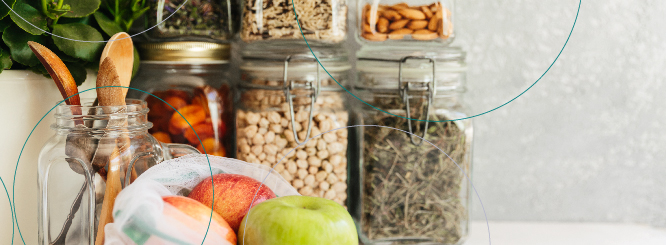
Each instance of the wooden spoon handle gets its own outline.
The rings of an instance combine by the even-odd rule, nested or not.
[[[118,148],[114,147],[113,151],[109,159],[109,171],[107,175],[105,194],[102,206],[95,243],[97,245],[103,245],[105,236],[104,229],[107,223],[113,223],[113,218],[112,214],[115,201],[116,198],[121,189],[122,189],[120,177],[121,159]]]
[[[38,43],[30,41],[28,41],[28,45],[36,56],[44,66],[56,84],[64,99],[67,105],[81,105],[75,80],[65,65],[59,57],[49,49]],[[66,99],[71,96],[72,98]]]

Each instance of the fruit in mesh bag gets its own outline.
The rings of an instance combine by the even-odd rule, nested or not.
[[[188,197],[200,202],[209,207],[212,206],[214,211],[227,221],[232,229],[237,232],[243,218],[250,208],[262,202],[276,197],[272,190],[255,179],[242,175],[221,173],[212,176],[212,185],[211,182],[211,176],[205,179],[194,187]],[[215,200],[213,205],[213,192]]]
[[[231,244],[235,245],[237,240],[236,234],[225,220],[221,216],[214,212],[211,213],[211,208],[191,198],[180,196],[163,196],[163,201],[169,204],[187,216],[191,217],[193,219],[187,219],[173,209],[165,205],[164,214],[179,221],[191,229],[195,230],[202,240],[210,221],[210,234],[216,234],[222,237]]]

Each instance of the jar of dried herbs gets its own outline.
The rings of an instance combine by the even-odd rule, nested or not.
[[[150,9],[146,12],[146,28],[152,28],[147,33],[151,41],[204,41],[223,42],[230,41],[237,31],[240,18],[239,11],[239,0],[148,0]]]
[[[348,132],[346,128],[349,117],[346,104],[346,92],[324,72],[307,49],[291,49],[285,48],[275,53],[267,53],[262,50],[244,50],[239,87],[240,101],[236,103],[237,159],[273,167],[303,195],[327,198],[346,206],[347,194],[347,166]],[[344,50],[327,49],[318,49],[317,56],[329,73],[342,85],[348,84],[348,73],[350,67]]]
[[[358,181],[350,182],[350,211],[358,225],[361,241],[365,244],[461,244],[466,236],[469,217],[469,181],[465,175],[469,176],[471,167],[472,127],[471,120],[447,121],[466,117],[465,107],[460,99],[464,89],[464,54],[459,49],[449,48],[436,53],[422,52],[407,52],[379,53],[359,52],[357,64],[358,76],[355,86],[357,96],[369,104],[387,112],[382,112],[369,106],[359,107],[354,114],[359,125],[382,125],[356,128],[354,135],[358,135],[355,154],[359,154],[358,160],[351,163],[350,179]]]

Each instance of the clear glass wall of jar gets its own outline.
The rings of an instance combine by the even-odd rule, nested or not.
[[[146,12],[145,28],[152,28],[147,33],[148,38],[154,41],[196,41],[219,42],[227,42],[231,40],[239,28],[238,27],[240,18],[238,0],[148,0],[148,5],[150,9]]]
[[[447,49],[441,53],[395,53],[382,57],[366,53],[359,53],[358,68],[358,79],[355,85],[357,95],[364,101],[393,115],[388,114],[366,105],[355,111],[355,119],[362,125],[376,125],[384,127],[367,126],[356,128],[354,134],[358,143],[355,150],[360,156],[351,165],[350,179],[358,181],[350,182],[350,212],[357,223],[361,241],[365,244],[411,244],[416,243],[439,244],[462,244],[467,234],[469,217],[469,181],[465,176],[471,173],[472,127],[471,120],[436,122],[464,118],[468,115],[460,96],[464,91],[464,54],[457,49]],[[417,119],[421,121],[409,120],[404,118]]]
[[[147,132],[152,125],[147,119],[148,110],[145,102],[137,100],[127,100],[127,106],[104,107],[100,106],[91,106],[93,101],[85,102],[83,106],[72,106],[61,104],[55,110],[56,123],[52,127],[55,133],[40,151],[38,167],[38,185],[41,193],[39,201],[38,220],[39,226],[38,235],[39,245],[57,244],[95,244],[100,228],[101,213],[104,207],[103,203],[115,198],[107,195],[111,185],[118,192],[149,168],[165,160],[191,153],[199,153],[196,149],[188,145],[160,143]]]
[[[358,1],[357,34],[357,38],[360,43],[367,45],[390,44],[398,45],[411,44],[422,46],[429,43],[437,45],[448,44],[452,42],[455,36],[454,27],[454,0],[423,0],[409,1],[406,3],[402,0],[363,0]]]
[[[310,44],[326,44],[341,43],[346,39],[348,6],[346,0],[313,1],[309,0],[281,0],[277,1],[259,0],[244,0],[242,10],[242,21],[240,34],[240,38],[246,42],[253,42],[263,40],[274,42],[279,41],[285,41],[303,40],[303,34]],[[298,23],[294,11],[294,5],[298,16]]]
[[[231,88],[227,79],[229,75],[229,45],[223,44],[196,42],[168,42],[164,43],[142,43],[137,45],[142,58],[140,69],[130,86],[139,90],[129,89],[128,97],[147,101],[149,109],[148,118],[155,126],[149,130],[161,142],[189,144],[208,154],[220,156],[233,156],[234,152],[229,150],[234,146],[232,95]],[[156,98],[138,90],[154,94]]]
[[[349,125],[346,98],[347,93],[321,69],[307,49],[293,50],[263,55],[248,50],[244,55],[244,61],[241,67],[242,80],[239,85],[240,101],[236,103],[237,149],[237,159],[273,167],[303,195],[322,197],[332,200],[344,205],[347,198],[347,166],[348,132],[346,128],[340,129],[318,136],[319,134]],[[345,54],[334,50],[318,51],[317,56],[330,74],[342,85],[348,84],[348,74],[350,67]]]

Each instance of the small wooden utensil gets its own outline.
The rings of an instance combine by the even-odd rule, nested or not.
[[[64,102],[68,105],[81,105],[75,80],[65,65],[59,57],[49,49],[38,43],[31,41],[27,42],[33,52],[44,66],[56,84],[64,99],[68,99]],[[74,97],[68,98],[73,95]]]
[[[121,140],[122,144],[119,149],[115,138],[102,137],[92,162],[93,166],[103,168],[107,163],[109,164],[104,199],[102,206],[96,239],[96,245],[100,245],[104,243],[104,228],[106,224],[113,222],[112,212],[115,198],[122,188],[120,179],[122,162],[119,151],[130,147]],[[104,87],[107,86],[120,86],[120,80],[114,63],[111,57],[107,57],[101,63],[96,82],[98,98],[100,106],[110,107],[117,106],[121,107],[126,105],[122,88],[118,87]],[[110,119],[106,128],[122,126],[126,127],[128,122],[124,119]],[[105,114],[122,113],[126,109],[121,109],[118,111],[112,111],[113,109],[107,107]]]

